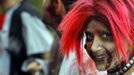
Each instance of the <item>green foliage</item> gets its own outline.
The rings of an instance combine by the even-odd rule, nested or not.
[[[0,13],[2,13],[2,10],[0,6]]]
[[[42,13],[42,8],[43,10],[42,3],[44,1],[40,0],[29,0],[34,6],[35,4],[36,9],[37,7],[38,12]]]

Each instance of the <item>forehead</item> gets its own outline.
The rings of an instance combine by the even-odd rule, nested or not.
[[[91,20],[87,25],[86,31],[92,32],[97,31],[109,31],[105,24],[100,22],[100,21],[95,20]]]

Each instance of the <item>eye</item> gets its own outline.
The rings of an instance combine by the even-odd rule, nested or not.
[[[86,40],[88,41],[92,41],[93,39],[93,35],[92,34],[88,32],[87,34],[86,32]]]
[[[113,40],[112,34],[110,33],[104,33],[101,35],[102,39],[107,40]]]
[[[87,35],[87,38],[90,42],[92,39],[93,38],[89,35]]]

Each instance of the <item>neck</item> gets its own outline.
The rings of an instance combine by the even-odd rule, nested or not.
[[[112,75],[130,75],[133,71],[131,70],[134,70],[134,56],[132,57],[131,57],[129,61],[128,62],[128,63],[121,62],[123,63],[115,68],[117,69],[115,69],[110,70],[109,69],[108,74]],[[128,74],[128,73],[129,73],[130,74]]]

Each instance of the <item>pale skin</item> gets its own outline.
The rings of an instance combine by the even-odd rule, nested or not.
[[[107,28],[106,25],[105,25],[102,23],[93,19],[94,20],[92,20],[89,22],[85,31],[86,36],[86,40],[85,49],[86,49],[88,53],[95,62],[95,64],[98,70],[102,71],[106,70],[110,70],[116,68],[117,65],[119,65],[118,57],[117,55],[115,46],[113,36],[112,38],[112,33],[108,30],[111,30]],[[125,45],[127,49],[127,53],[131,55],[132,47],[130,46],[124,41],[125,43]],[[134,70],[134,66],[132,66],[127,72],[122,75],[131,75],[131,74]]]

